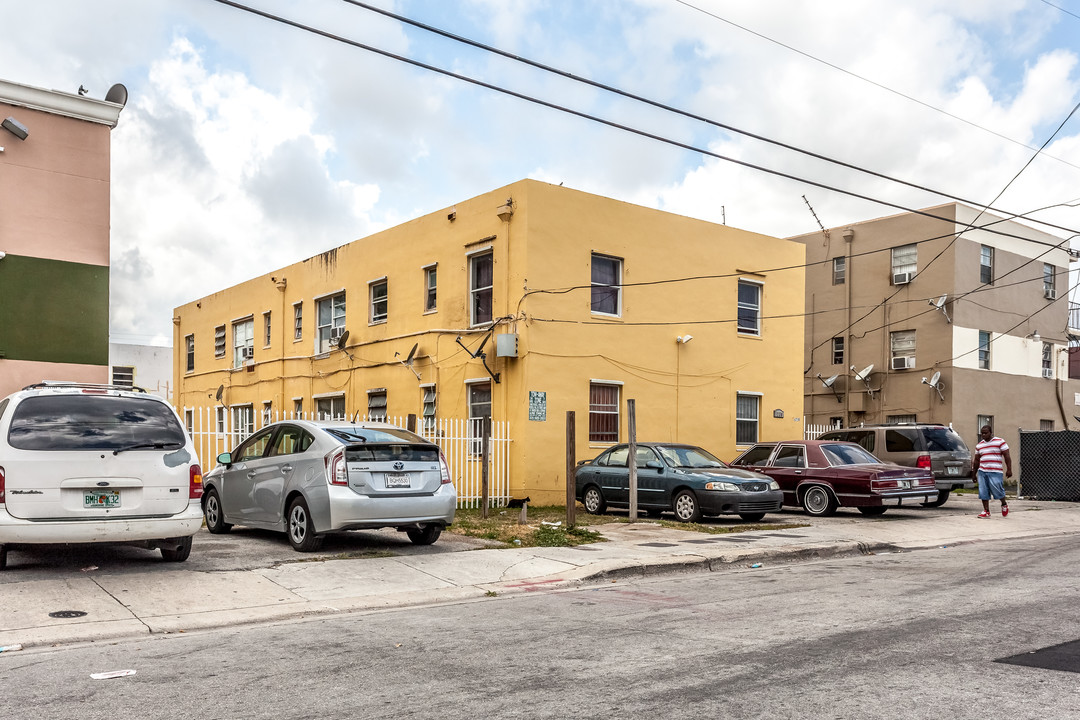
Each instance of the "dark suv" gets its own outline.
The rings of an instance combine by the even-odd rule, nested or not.
[[[940,424],[908,423],[904,424],[870,425],[832,431],[822,434],[818,439],[848,441],[858,443],[881,460],[902,465],[930,469],[935,476],[938,496],[935,501],[923,504],[930,507],[941,506],[946,502],[951,491],[955,489],[975,487],[972,476],[972,456],[962,438],[951,428]]]

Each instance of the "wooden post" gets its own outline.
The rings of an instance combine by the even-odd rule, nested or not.
[[[484,417],[481,422],[482,444],[481,460],[482,464],[481,472],[482,482],[482,518],[487,519],[489,515],[489,506],[490,502],[489,493],[489,463],[490,453],[489,442],[491,431],[491,417]]]
[[[409,413],[407,417],[406,429],[411,432],[415,433],[417,424],[417,415],[413,413]]]
[[[567,411],[566,416],[566,524],[569,529],[575,527],[576,517],[576,487],[575,476],[576,466],[575,411]]]
[[[638,482],[636,462],[636,426],[635,399],[627,399],[628,425],[628,455],[629,493],[629,520],[632,524],[637,521],[638,503]]]

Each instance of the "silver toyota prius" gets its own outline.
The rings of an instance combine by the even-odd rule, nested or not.
[[[454,519],[457,497],[445,459],[438,446],[409,431],[385,423],[295,420],[272,423],[249,437],[235,449],[218,457],[218,466],[204,477],[203,512],[210,533],[227,533],[234,524],[285,532],[294,550],[306,552],[317,550],[327,532],[393,527],[406,533],[412,542],[419,545],[433,544]]]

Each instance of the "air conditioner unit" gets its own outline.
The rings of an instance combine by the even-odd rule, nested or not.
[[[905,370],[914,368],[915,358],[910,356],[891,357],[891,368],[894,370]]]
[[[1055,300],[1057,296],[1056,293],[1056,288],[1048,287],[1044,289],[1044,296],[1046,299]]]
[[[253,360],[253,347],[242,347],[242,360]]]
[[[892,277],[892,285],[903,285],[911,282],[914,274],[910,272],[904,272],[902,273],[894,273]]]
[[[1053,379],[1054,375],[1053,374],[1053,369],[1049,368],[1042,368],[1042,378]]]

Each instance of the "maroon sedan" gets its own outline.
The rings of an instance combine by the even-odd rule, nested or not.
[[[855,507],[865,515],[881,515],[890,507],[902,505],[905,500],[912,505],[932,502],[937,496],[935,478],[929,470],[884,463],[859,445],[849,442],[809,440],[773,443],[759,443],[739,455],[730,465],[767,475],[776,481],[783,492],[785,506],[801,505],[812,517],[833,515],[838,507]]]

